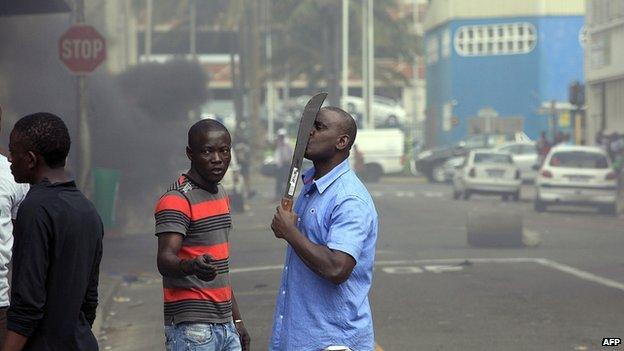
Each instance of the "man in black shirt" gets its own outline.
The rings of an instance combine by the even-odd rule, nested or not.
[[[15,243],[13,251],[11,305],[7,313],[8,331],[2,351],[25,350],[98,350],[98,344],[91,330],[95,315],[98,298],[97,292],[99,268],[102,252],[103,229],[101,220],[91,202],[85,198],[63,169],[71,145],[68,131],[61,118],[49,113],[36,113],[22,118],[15,125],[10,137],[9,148],[12,173],[17,183],[31,183],[31,188],[18,211],[15,229]]]

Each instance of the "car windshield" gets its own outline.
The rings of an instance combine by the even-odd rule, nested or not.
[[[513,162],[511,156],[509,155],[494,153],[477,153],[474,157],[474,164],[483,163],[490,163],[509,164]]]
[[[550,160],[550,166],[556,167],[571,168],[605,169],[609,167],[607,158],[603,155],[595,152],[577,151],[566,151],[564,152],[558,152],[553,155]]]

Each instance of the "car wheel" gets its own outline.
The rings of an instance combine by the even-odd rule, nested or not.
[[[514,202],[518,202],[520,198],[520,192],[519,190],[511,194],[512,198],[512,199]]]
[[[468,190],[464,190],[463,197],[464,200],[469,200],[471,195],[470,191]]]
[[[454,188],[453,191],[453,198],[454,200],[458,200],[460,198],[461,194],[462,193],[458,190]]]
[[[397,127],[398,125],[398,118],[396,117],[397,116],[391,115],[387,118],[386,122],[389,127]]]
[[[431,178],[434,182],[438,183],[442,183],[446,181],[446,177],[444,169],[443,164],[444,163],[440,162],[436,164],[432,167],[431,174]]]
[[[375,183],[379,181],[383,173],[382,167],[375,163],[371,163],[369,164],[365,164],[363,174],[364,172],[364,176],[362,180]]]
[[[537,212],[542,212],[546,211],[546,204],[538,198],[537,197],[534,201],[534,210]]]

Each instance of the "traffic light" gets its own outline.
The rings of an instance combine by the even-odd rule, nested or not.
[[[569,85],[569,102],[573,105],[577,106],[578,107],[583,106],[585,103],[585,85],[577,81],[575,81]]]

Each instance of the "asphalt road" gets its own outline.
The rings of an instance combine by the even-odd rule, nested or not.
[[[448,185],[432,185],[413,177],[383,178],[381,183],[367,185],[374,198],[380,217],[380,226],[374,282],[371,297],[378,348],[387,350],[602,350],[602,338],[624,337],[624,215],[609,217],[588,209],[558,208],[546,213],[534,213],[531,202],[532,188],[525,185],[521,202],[502,202],[500,198],[474,196],[470,201],[452,200]],[[156,240],[152,233],[142,235],[107,238],[102,269],[102,324],[98,331],[101,348],[105,350],[146,350],[163,349],[160,279],[155,267]],[[284,243],[274,238],[268,227],[276,205],[268,200],[272,185],[268,179],[259,179],[260,194],[251,203],[249,212],[234,215],[234,230],[231,235],[231,272],[234,289],[252,340],[253,350],[265,350],[270,333],[272,315],[283,259]],[[532,248],[472,248],[466,243],[466,221],[469,214],[492,210],[522,215],[524,228],[540,234],[542,243]]]

